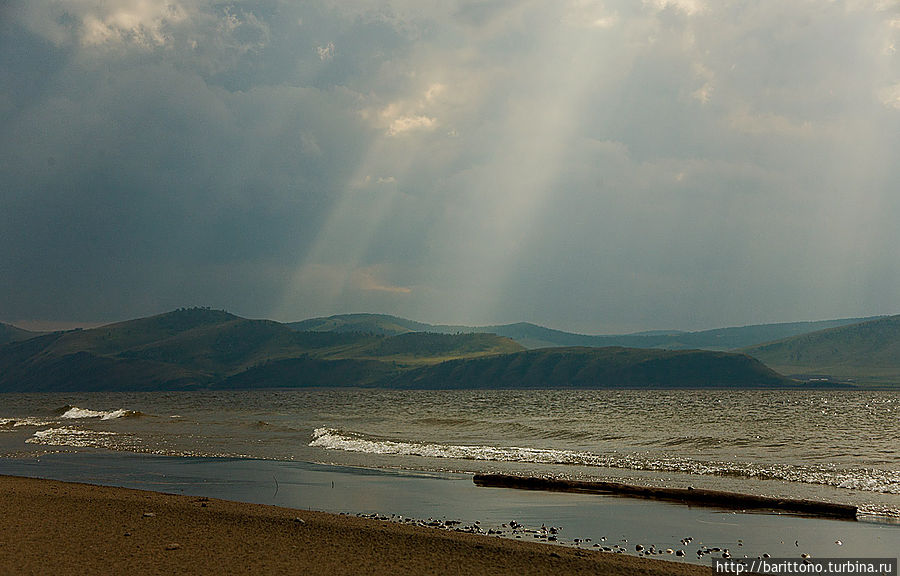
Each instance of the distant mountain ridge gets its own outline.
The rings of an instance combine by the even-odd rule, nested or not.
[[[223,311],[194,308],[112,324],[93,329],[59,332],[6,344],[0,348],[0,391],[36,391],[190,389],[216,387],[229,378],[274,361],[303,358],[315,363],[338,361],[356,365],[355,378],[364,383],[372,379],[366,369],[380,376],[388,372],[452,358],[516,352],[523,348],[508,339],[493,335],[481,334],[459,337],[451,335],[411,333],[393,338],[359,333],[297,332],[280,323],[268,320],[248,320]]]
[[[479,388],[559,387],[574,388],[647,387],[782,387],[795,385],[744,354],[702,351],[678,352],[616,348],[556,348],[528,351],[510,338],[490,333],[446,333],[406,331],[395,335],[357,331],[299,331],[274,321],[245,319],[217,309],[191,308],[84,330],[53,333],[0,345],[0,392],[34,392],[116,390],[185,390],[235,388],[337,386],[412,388]],[[375,328],[388,321],[403,329],[393,318],[378,318]],[[357,318],[364,326],[372,317]]]
[[[741,350],[784,374],[794,374],[821,379],[848,380],[866,384],[900,384],[900,315],[896,315],[791,337],[746,348]]]
[[[490,325],[477,327],[453,325],[432,325],[394,316],[378,314],[345,314],[311,319],[286,324],[295,330],[348,332],[363,332],[393,335],[409,332],[472,333],[492,333],[515,340],[527,348],[565,347],[576,346],[598,347],[615,346],[638,348],[653,348],[674,350],[699,349],[723,351],[734,350],[802,334],[874,320],[883,317],[852,318],[822,321],[783,323],[730,327],[693,332],[671,331],[655,331],[621,335],[584,335],[557,330],[525,322],[501,325]]]

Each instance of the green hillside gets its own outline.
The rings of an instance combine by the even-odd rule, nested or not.
[[[776,388],[796,385],[748,356],[723,352],[642,350],[617,347],[603,348],[557,348],[525,351],[513,354],[483,358],[454,360],[402,373],[393,378],[390,385],[401,388],[501,388],[731,388]]]
[[[760,360],[777,371],[786,374],[800,374],[842,380],[854,381],[864,384],[900,384],[900,316],[892,316],[862,323],[825,330],[784,339],[744,349],[744,352]]]
[[[93,354],[85,351],[59,352],[60,340],[64,343],[65,333],[54,333],[48,335],[11,343],[0,348],[0,391],[7,392],[95,391],[100,390],[146,390],[190,388],[202,380],[202,375],[175,365],[158,363],[137,359],[123,359]]]
[[[362,387],[388,385],[394,376],[416,367],[434,365],[449,359],[486,357],[518,352],[523,348],[511,340],[490,334],[468,334],[452,335],[425,333],[407,333],[392,337],[381,337],[347,348],[322,349],[319,354],[268,361],[234,375],[214,385],[219,388],[257,388],[335,386],[353,386]],[[322,333],[311,332],[305,335],[321,337]]]
[[[0,345],[0,391],[163,390],[328,386],[367,386],[409,388],[647,388],[774,387],[799,386],[747,355],[717,351],[608,347],[559,347],[528,350],[510,338],[490,333],[445,333],[410,331],[418,326],[393,317],[358,315],[351,323],[332,319],[324,331],[300,331],[274,321],[245,319],[223,311],[196,307],[89,329],[41,335]],[[753,350],[754,355],[776,369],[797,373],[826,373],[841,377],[887,381],[900,375],[900,316],[785,339]],[[529,324],[507,325],[508,332],[520,338],[578,338]],[[686,338],[693,333],[652,333],[633,338]]]
[[[335,316],[316,318],[285,324],[295,331],[336,332],[354,332],[383,335],[397,335],[409,332],[436,332],[431,325],[389,315],[375,314],[347,314]]]
[[[424,333],[407,333],[388,338],[382,339],[372,351],[374,357],[392,357],[396,359],[406,358],[412,361],[421,358],[446,360],[461,357],[473,357],[520,352],[524,348],[512,340],[492,334],[480,333],[454,334],[440,334]]]
[[[75,330],[10,343],[0,348],[0,391],[142,390],[208,388],[252,369],[282,360],[306,359],[308,372],[313,362],[363,361],[369,372],[380,375],[392,371],[436,363],[450,358],[471,357],[520,351],[521,347],[508,339],[486,334],[453,335],[410,333],[395,337],[349,332],[297,332],[282,324],[267,320],[247,320],[222,311],[194,308],[109,325],[89,330]],[[372,362],[384,364],[384,369],[376,368]]]
[[[694,348],[728,350],[734,350],[775,340],[832,328],[851,325],[876,319],[874,316],[867,318],[853,318],[808,322],[778,323],[714,329],[696,332],[688,332],[669,336],[665,347],[669,349],[687,349]]]

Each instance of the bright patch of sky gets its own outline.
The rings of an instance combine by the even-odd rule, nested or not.
[[[0,12],[0,321],[89,322],[124,319],[191,305],[208,305],[248,316],[288,321],[343,312],[380,312],[431,322],[481,324],[526,321],[589,333],[671,328],[683,329],[900,313],[900,193],[900,2],[880,0],[710,2],[702,0],[414,1],[303,3],[289,1],[131,0],[11,1]]]

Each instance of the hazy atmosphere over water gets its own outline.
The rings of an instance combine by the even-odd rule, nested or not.
[[[662,328],[697,329],[732,325],[898,313],[900,227],[900,2],[889,0],[718,2],[695,0],[504,2],[449,1],[335,2],[173,0],[36,2],[14,0],[0,7],[0,320],[13,323],[113,321],[195,304],[284,321],[352,311],[391,313],[430,322],[485,324],[525,320],[564,329],[595,333]]]

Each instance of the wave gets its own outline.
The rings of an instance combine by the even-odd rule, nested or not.
[[[870,522],[889,524],[895,524],[900,525],[900,509],[893,508],[883,505],[873,505],[861,505],[858,510],[857,518]]]
[[[30,438],[25,439],[25,443],[49,446],[63,446],[75,448],[98,448],[112,451],[169,456],[207,458],[257,458],[252,455],[234,452],[223,452],[146,446],[140,438],[132,434],[107,431],[101,431],[72,427],[70,425],[36,431]]]
[[[109,420],[121,418],[139,417],[144,415],[142,412],[124,409],[119,409],[108,411],[101,411],[82,408],[70,405],[66,405],[56,411],[60,419],[82,419],[97,418],[103,420]]]
[[[328,428],[316,428],[309,446],[327,449],[373,454],[501,462],[568,465],[653,471],[676,472],[700,475],[727,476],[778,480],[801,483],[826,485],[851,490],[896,494],[900,494],[900,472],[869,468],[861,469],[841,469],[828,466],[765,464],[745,462],[707,462],[678,457],[657,458],[641,455],[603,455],[585,451],[516,447],[504,447],[480,445],[457,445],[389,440]]]
[[[584,440],[594,438],[594,434],[586,430],[558,429],[548,430],[528,425],[515,421],[499,421],[467,418],[461,417],[424,417],[413,419],[410,423],[433,428],[464,429],[477,431],[487,429],[492,430],[496,433],[514,437],[534,438],[564,440]]]
[[[54,411],[55,419],[50,419],[32,416],[0,418],[0,432],[13,430],[24,427],[35,427],[50,426],[61,423],[58,420],[73,420],[88,419],[111,420],[122,418],[131,418],[144,416],[143,412],[124,409],[105,411],[86,409],[70,405],[66,405]]]
[[[53,423],[45,420],[33,417],[24,417],[20,418],[0,418],[0,431],[10,431],[22,427],[37,427],[49,425]]]
[[[423,417],[412,420],[414,424],[430,426],[459,427],[471,427],[481,425],[483,423],[479,420],[475,420],[468,418],[451,418],[447,417],[443,418],[439,417]]]
[[[36,431],[32,437],[25,440],[26,443],[46,445],[80,447],[81,448],[94,447],[115,448],[113,438],[118,435],[116,432],[87,430],[70,427],[59,427]]]

